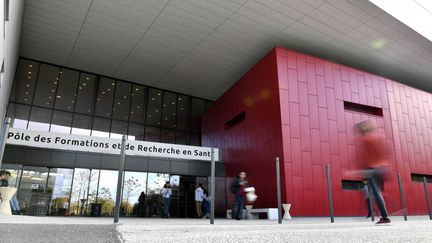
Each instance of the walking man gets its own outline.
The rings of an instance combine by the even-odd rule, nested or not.
[[[170,197],[172,193],[169,180],[167,181],[161,191],[161,194],[163,198],[163,205],[164,203],[163,213],[162,217],[164,218],[168,218],[169,214],[170,201]]]
[[[232,184],[231,185],[231,192],[234,194],[236,202],[235,211],[231,213],[235,213],[234,218],[237,220],[241,220],[243,216],[243,209],[245,197],[245,192],[244,190],[248,183],[246,179],[246,174],[245,172],[241,172],[234,180]]]
[[[375,225],[389,225],[391,224],[385,204],[384,198],[382,197],[381,188],[388,170],[388,164],[386,159],[384,139],[375,132],[375,126],[369,121],[362,121],[356,125],[356,129],[359,135],[358,139],[359,151],[359,158],[364,170],[364,174],[368,187],[374,198],[381,215],[381,219]]]

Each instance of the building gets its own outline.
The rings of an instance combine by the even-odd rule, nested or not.
[[[363,204],[353,204],[362,200],[358,178],[344,177],[343,171],[354,168],[355,149],[350,126],[360,119],[374,119],[393,148],[394,169],[401,174],[409,214],[426,213],[421,184],[416,182],[422,176],[432,176],[430,147],[432,140],[430,99],[432,72],[431,41],[419,30],[408,26],[375,5],[375,1],[336,0],[292,1],[217,0],[199,1],[105,1],[2,0],[2,15],[0,107],[0,122],[11,116],[13,128],[111,139],[128,135],[128,139],[196,146],[216,146],[222,150],[223,162],[217,164],[217,215],[222,216],[231,203],[231,196],[227,188],[232,177],[240,170],[246,170],[258,193],[257,207],[275,207],[274,188],[274,158],[279,155],[282,163],[284,201],[293,202],[293,215],[328,215],[324,165],[331,164],[336,215],[364,215]],[[119,156],[109,154],[18,146],[8,144],[0,167],[13,173],[20,203],[27,214],[70,215],[89,215],[93,202],[102,204],[102,215],[112,215]],[[146,216],[158,215],[158,192],[164,181],[170,180],[175,187],[171,216],[177,217],[194,217],[193,192],[198,183],[207,184],[210,168],[209,162],[177,159],[158,159],[141,156],[127,156],[123,200],[125,215],[136,215],[136,204],[140,192],[146,192]],[[391,211],[400,210],[397,183],[386,184],[386,191],[395,197],[388,202]]]

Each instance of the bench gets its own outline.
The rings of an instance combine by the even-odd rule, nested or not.
[[[276,208],[265,208],[251,209],[251,206],[247,205],[246,207],[247,208],[243,210],[243,218],[256,219],[258,219],[260,213],[266,213],[267,217],[268,220],[278,219],[278,209]],[[228,209],[226,212],[226,214],[227,218],[231,218],[232,209]]]

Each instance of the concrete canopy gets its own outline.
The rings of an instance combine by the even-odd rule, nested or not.
[[[431,92],[432,84],[432,43],[368,1],[348,0],[255,0],[75,0],[36,0],[26,1],[20,55],[25,57],[78,69],[213,100],[217,99],[264,55],[275,46],[280,46],[320,57],[368,71]]]

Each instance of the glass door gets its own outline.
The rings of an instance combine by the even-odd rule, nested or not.
[[[88,215],[90,212],[90,206],[92,203],[96,203],[96,198],[98,181],[99,177],[99,170],[91,169],[76,168],[74,173],[72,189],[71,194],[69,211],[69,215]]]
[[[50,199],[48,215],[66,215],[69,209],[71,190],[73,174],[74,169],[54,168],[50,168],[49,173],[49,177],[47,185],[47,192],[51,192],[51,197]]]
[[[46,215],[48,211],[48,206],[51,193],[46,190],[48,174],[48,168],[44,167],[24,166],[22,173],[21,181],[18,192],[18,198],[21,209],[24,211],[24,214],[33,215]]]

